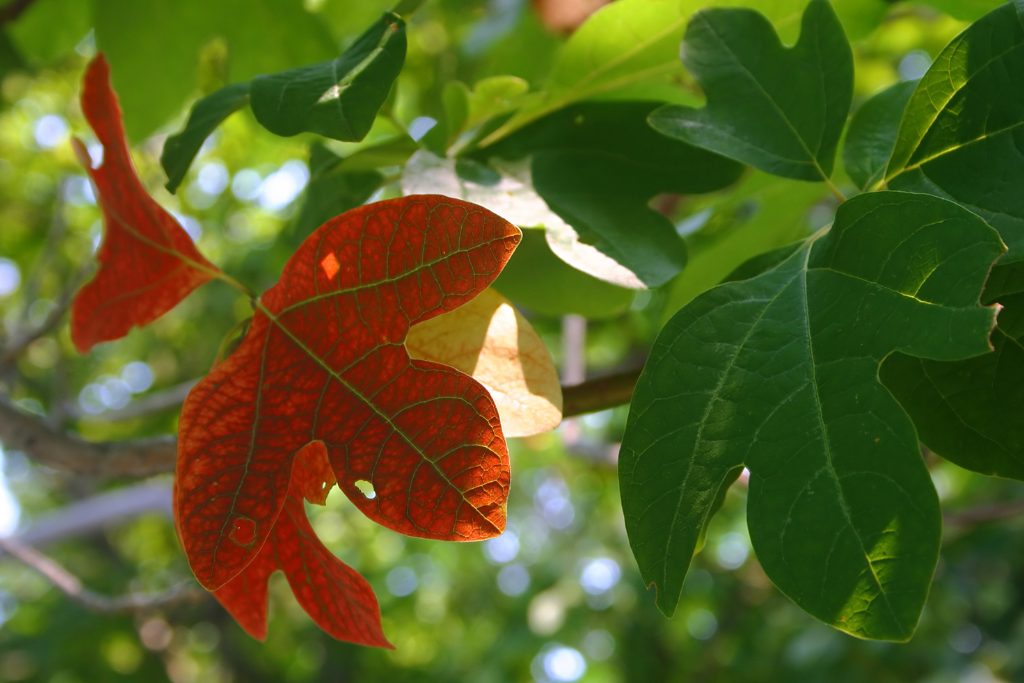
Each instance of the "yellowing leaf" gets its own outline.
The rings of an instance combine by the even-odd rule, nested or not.
[[[411,357],[445,364],[471,375],[489,390],[499,413],[503,432],[506,437],[526,436],[554,429],[561,422],[562,400],[560,382],[549,353],[541,340],[528,321],[519,314],[508,300],[489,287],[470,302],[452,311],[412,327],[406,340],[406,347]]]

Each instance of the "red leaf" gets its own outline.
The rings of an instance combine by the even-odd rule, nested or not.
[[[126,140],[119,106],[109,81],[109,67],[103,55],[99,53],[89,65],[85,75],[81,97],[82,110],[104,148],[103,164],[94,170],[85,146],[77,138],[72,141],[76,154],[95,182],[104,217],[104,238],[97,255],[100,266],[98,274],[78,292],[71,309],[71,336],[78,350],[84,353],[97,343],[124,337],[133,327],[147,325],[171,309],[194,289],[216,275],[218,269],[203,257],[179,223],[147,193],[133,166]]]
[[[257,310],[243,344],[194,388],[185,403],[180,422],[175,510],[183,546],[200,583],[215,591],[240,573],[258,555],[285,503],[295,455],[310,442],[323,441],[341,490],[371,519],[407,535],[446,540],[479,540],[500,534],[504,527],[509,474],[507,450],[494,404],[486,390],[473,378],[446,366],[410,358],[403,343],[411,325],[451,310],[474,297],[494,280],[522,236],[517,228],[494,214],[469,203],[437,196],[412,196],[361,207],[329,221],[310,236],[286,265],[280,281],[257,302]],[[370,482],[374,491],[372,498],[361,492],[356,482]]]
[[[264,641],[267,631],[267,586],[270,575],[279,570],[284,573],[300,605],[321,628],[334,638],[368,646],[392,648],[383,633],[378,603],[371,587],[359,574],[336,558],[317,538],[307,519],[302,500],[304,487],[316,491],[322,482],[322,474],[331,472],[323,443],[313,442],[297,455],[293,476],[284,507],[262,549],[240,574],[212,594],[252,637]],[[320,497],[325,499],[327,489],[320,489],[324,493]]]

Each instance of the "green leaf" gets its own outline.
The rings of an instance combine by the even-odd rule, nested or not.
[[[298,245],[310,234],[328,220],[365,203],[383,185],[384,177],[378,170],[354,169],[346,165],[347,160],[332,153],[319,143],[311,146],[310,162],[311,176],[300,211],[291,230],[293,237],[291,241]]]
[[[663,315],[666,319],[699,294],[718,284],[735,269],[752,257],[806,237],[810,231],[806,216],[815,202],[832,198],[822,185],[798,182],[755,172],[743,180],[741,185],[704,209],[712,214],[703,228],[687,238],[689,257],[687,266],[670,284]]]
[[[656,585],[659,608],[673,614],[699,532],[727,474],[740,464],[749,468],[748,527],[757,558],[772,581],[799,606],[826,623],[860,637],[902,641],[911,637],[923,606],[938,555],[941,523],[938,498],[920,454],[914,424],[876,377],[881,360],[896,350],[918,357],[951,360],[985,354],[997,309],[977,306],[989,266],[1004,250],[995,232],[972,213],[940,198],[894,192],[862,194],[841,205],[832,228],[809,239],[778,266],[752,279],[724,284],[701,295],[681,310],[660,333],[634,394],[619,460],[620,488],[629,540],[646,583]]]
[[[105,53],[111,66],[113,84],[118,94],[129,138],[138,141],[149,135],[179,111],[184,103],[197,94],[200,52],[204,45],[216,38],[223,38],[228,48],[226,82],[243,82],[263,73],[270,73],[330,59],[337,51],[333,40],[318,19],[293,0],[145,0],[94,0],[94,27],[97,48]]]
[[[799,40],[793,48],[785,48],[766,16],[750,9],[709,9],[693,15],[681,49],[683,61],[706,93],[708,105],[700,110],[670,104],[651,115],[651,125],[662,133],[752,165],[770,173],[799,180],[820,181],[831,177],[836,148],[853,99],[853,55],[841,25],[828,0],[812,0],[803,16]]]
[[[173,194],[180,185],[193,161],[207,138],[228,116],[246,105],[249,99],[249,83],[240,83],[227,86],[200,100],[193,106],[184,129],[178,133],[168,137],[164,145],[160,160],[161,165],[168,177],[167,190]]]
[[[634,291],[604,282],[570,266],[554,255],[540,231],[524,229],[521,243],[492,286],[512,301],[534,312],[551,316],[575,314],[594,319],[612,317],[627,310],[634,297]]]
[[[991,337],[994,352],[963,361],[943,362],[915,358],[899,353],[891,355],[881,366],[881,379],[913,419],[922,440],[932,451],[966,469],[989,475],[1024,480],[1024,371],[1024,268],[1019,265],[995,267],[982,300],[987,303],[998,302],[1004,306],[998,317],[998,325]],[[1004,287],[1015,279],[1015,286]]]
[[[637,87],[661,86],[679,89],[679,81],[686,78],[686,73],[679,61],[679,47],[689,14],[706,5],[745,5],[757,7],[779,26],[790,25],[797,16],[807,0],[618,0],[595,12],[570,38],[559,54],[545,83],[545,90],[525,103],[512,119],[488,136],[482,143],[488,146],[528,123],[574,102],[605,97],[614,97],[621,91],[626,99],[638,99]]]
[[[918,85],[906,109],[885,178],[889,188],[928,192],[951,198],[984,218],[999,231],[1009,250],[1002,264],[1024,260],[1024,175],[1024,165],[1020,161],[1020,149],[1024,147],[1024,30],[1013,3],[1006,3],[966,29],[941,52]]]
[[[258,121],[271,132],[286,137],[305,132],[311,132],[342,141],[359,141],[368,133],[379,109],[386,99],[403,65],[406,51],[406,35],[405,22],[395,14],[386,13],[337,59],[278,73],[259,76],[253,79],[251,89],[251,107]]]
[[[686,264],[686,247],[669,220],[647,206],[650,199],[661,193],[699,194],[720,189],[736,181],[744,169],[737,163],[687,144],[662,137],[648,127],[645,119],[657,102],[578,102],[533,123],[495,145],[480,150],[478,154],[513,159],[532,154],[532,181],[537,191],[551,209],[578,233],[580,239],[631,271],[646,287],[660,286],[676,275]]]
[[[34,65],[45,65],[50,64],[72,51],[90,30],[92,23],[92,15],[89,3],[78,0],[34,0],[16,21],[6,26],[11,41],[26,60]]]
[[[862,104],[852,118],[847,134],[843,150],[843,162],[847,172],[860,189],[866,191],[882,179],[895,144],[904,110],[917,85],[917,80],[900,82],[878,93]]]

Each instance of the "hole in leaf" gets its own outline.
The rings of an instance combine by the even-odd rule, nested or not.
[[[256,526],[254,521],[241,515],[237,515],[232,522],[232,530],[229,535],[232,541],[242,546],[246,546],[252,543],[254,539]]]
[[[373,485],[369,481],[363,480],[356,480],[355,485],[367,499],[374,499],[376,495]]]

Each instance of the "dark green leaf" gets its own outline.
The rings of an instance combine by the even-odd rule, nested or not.
[[[811,238],[778,266],[752,279],[721,285],[701,295],[679,312],[660,333],[634,394],[619,460],[620,485],[628,537],[646,583],[657,585],[659,607],[667,614],[674,612],[693,550],[713,502],[730,470],[743,464],[749,469],[748,528],[759,562],[773,582],[803,609],[837,628],[868,639],[907,640],[913,632],[926,597],[939,549],[941,521],[937,495],[920,455],[914,424],[877,378],[879,363],[895,349],[918,357],[951,360],[985,354],[997,309],[977,306],[989,266],[1004,250],[995,232],[970,212],[940,198],[893,192],[863,194],[841,205],[831,230]]]
[[[683,61],[705,92],[708,102],[702,110],[670,104],[651,115],[651,124],[662,133],[752,165],[773,174],[801,180],[818,181],[831,177],[836,148],[851,105],[853,86],[853,55],[841,25],[828,0],[812,0],[804,12],[799,40],[793,48],[785,48],[766,16],[749,9],[705,9],[692,17],[681,50]]]
[[[304,132],[311,132],[342,141],[359,141],[369,132],[378,110],[385,100],[404,63],[406,48],[405,22],[395,14],[386,13],[337,59],[255,78],[251,87],[251,107],[258,121],[270,131],[281,136],[292,136]]]
[[[944,49],[921,80],[906,109],[886,175],[889,188],[932,193],[951,198],[986,219],[999,233],[1010,250],[1001,263],[1024,261],[1024,169],[1019,152],[1024,146],[1024,30],[1013,3],[1007,3],[969,27]]]
[[[532,182],[549,207],[577,231],[580,238],[631,271],[647,286],[659,286],[675,276],[686,264],[686,248],[670,221],[647,206],[650,199],[660,193],[696,194],[720,189],[735,182],[744,169],[738,163],[681,142],[665,139],[646,126],[646,117],[657,104],[649,102],[591,102],[572,105],[529,125],[503,141],[477,153],[513,159],[532,153]]]
[[[311,178],[298,216],[291,228],[292,242],[297,246],[310,234],[329,219],[365,203],[382,185],[385,177],[378,171],[361,168],[353,169],[346,164],[347,160],[332,153],[319,143],[311,146],[310,160]]]
[[[193,106],[184,129],[178,133],[168,137],[164,145],[160,160],[162,166],[168,177],[166,187],[169,192],[174,193],[184,178],[190,166],[206,139],[228,116],[246,105],[249,98],[249,83],[240,83],[227,86],[200,100]]]
[[[522,241],[493,285],[501,293],[521,306],[541,314],[556,316],[576,314],[591,318],[610,317],[624,312],[633,300],[634,292],[594,278],[564,263],[548,248],[543,231],[537,230],[524,230]]]
[[[966,469],[985,474],[1024,480],[1024,329],[1024,268],[1019,265],[995,267],[983,300],[988,303],[997,301],[1004,306],[998,316],[998,325],[991,338],[994,352],[963,361],[943,362],[920,359],[897,353],[886,359],[881,368],[881,378],[913,419],[922,440],[932,451]]]
[[[863,190],[868,190],[882,179],[895,144],[904,110],[918,83],[914,80],[900,82],[878,93],[861,105],[851,120],[843,150],[843,161],[850,178]]]

